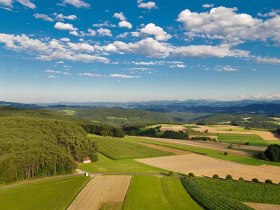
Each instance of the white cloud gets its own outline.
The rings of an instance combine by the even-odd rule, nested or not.
[[[238,71],[238,69],[234,67],[227,65],[229,66],[216,66],[215,69],[216,71],[221,72],[233,72]]]
[[[139,31],[143,34],[154,35],[156,40],[162,41],[170,39],[172,36],[170,35],[161,28],[162,27],[157,26],[153,23],[150,23],[148,24]]]
[[[75,15],[71,15],[65,16],[62,14],[57,14],[56,17],[56,19],[62,21],[66,19],[67,20],[76,20],[77,18],[77,16]]]
[[[276,16],[272,18],[265,20],[254,18],[251,15],[243,13],[237,14],[237,8],[216,7],[218,8],[213,8],[208,12],[196,13],[198,12],[192,12],[188,9],[181,12],[178,17],[177,21],[181,22],[184,24],[186,31],[186,35],[190,37],[199,37],[213,39],[218,39],[232,42],[236,42],[250,40],[256,40],[261,41],[272,40],[280,42],[280,16]]]
[[[53,75],[48,75],[48,78],[52,79],[57,78]]]
[[[151,1],[144,3],[143,0],[138,0],[137,3],[138,3],[138,7],[141,8],[148,9],[152,9],[156,8],[156,3]]]
[[[172,68],[186,68],[186,65],[184,64],[175,64],[170,66]]]
[[[45,70],[44,72],[46,73],[59,74],[62,72],[55,70]]]
[[[89,8],[90,6],[91,5],[82,0],[63,0],[63,4],[66,5],[64,4],[69,4],[77,8]]]
[[[64,30],[75,31],[78,29],[76,28],[71,24],[59,22],[58,22],[54,25],[54,29],[55,28],[59,30]]]
[[[71,31],[68,33],[74,36],[80,36],[80,34],[76,31]]]
[[[126,19],[126,18],[123,13],[124,12],[119,12],[121,13],[114,13],[113,17],[115,17],[115,18],[120,20],[121,21],[127,20]]]
[[[256,57],[256,61],[260,63],[275,64],[280,64],[280,59],[279,58],[275,58],[263,57]]]
[[[79,76],[83,76],[92,77],[102,77],[104,76],[100,74],[90,73],[82,73],[80,74],[79,75]]]
[[[108,21],[103,21],[105,22],[93,24],[92,26],[99,28],[105,27],[110,28],[114,28],[117,26],[114,24],[112,24]]]
[[[139,76],[135,76],[122,74],[110,74],[110,77],[114,78],[125,79],[139,78]]]
[[[210,8],[214,7],[214,4],[203,4],[202,7],[205,8]]]
[[[88,32],[89,36],[96,36],[96,31],[92,29],[88,29]]]
[[[10,10],[11,9],[13,8],[13,4],[15,1],[21,4],[26,7],[30,8],[31,9],[35,9],[36,7],[36,5],[29,0],[0,0],[0,7],[2,7]]]
[[[120,23],[119,21],[119,26],[122,27],[124,27],[130,29],[132,28],[132,24],[126,21],[121,21]]]
[[[54,19],[45,14],[34,13],[36,14],[32,15],[37,19],[41,19],[45,21],[52,22],[54,21]]]
[[[280,9],[272,9],[270,12],[262,14],[263,13],[258,13],[258,16],[261,17],[265,18],[270,17],[274,17],[280,14]]]
[[[73,43],[69,42],[67,43],[69,47],[75,51],[88,52],[92,52],[94,51],[94,47],[86,43]]]
[[[2,34],[0,32],[0,43],[5,44],[6,48],[10,50],[16,51],[20,51],[28,53],[36,59],[47,61],[54,60],[65,60],[85,62],[98,62],[107,63],[111,61],[105,57],[97,55],[82,53],[79,51],[90,51],[90,47],[86,45],[81,44],[77,43],[77,50],[69,46],[67,42],[60,42],[59,40],[53,39],[50,41],[46,41],[44,42],[38,39],[32,39],[28,37],[28,36],[24,34],[20,35]]]
[[[99,28],[96,32],[101,36],[112,36],[112,34],[110,30],[109,29]]]
[[[26,7],[30,8],[31,9],[35,9],[36,7],[36,5],[29,0],[17,0],[19,3]]]
[[[64,42],[69,42],[71,40],[68,38],[61,38],[60,40]]]
[[[117,49],[116,46],[112,45],[114,44],[110,44],[106,46],[104,46],[104,50],[107,52],[116,52]]]

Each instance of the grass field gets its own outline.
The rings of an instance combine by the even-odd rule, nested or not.
[[[29,209],[48,210],[52,209],[61,210],[66,209],[71,202],[82,187],[88,180],[88,177],[78,176],[67,176],[69,177],[51,178],[43,180],[39,180],[24,182],[17,184],[9,185],[0,187],[0,209],[19,210],[31,210]]]
[[[150,176],[148,177],[140,176],[136,176],[132,178],[131,184],[126,197],[124,205],[124,210],[132,210],[130,209],[139,210],[143,209],[148,210],[160,210],[164,209],[173,210],[191,210],[202,209],[190,196],[184,189],[183,185],[177,177],[154,177]]]
[[[94,141],[98,143],[98,147],[101,153],[106,156],[110,158],[115,160],[126,159],[132,159],[139,158],[154,157],[161,156],[172,155],[173,153],[163,151],[155,149],[142,145],[134,143],[130,141],[127,141],[123,139],[117,138],[103,137],[90,135],[93,136]]]
[[[280,205],[280,184],[270,184],[258,183],[239,181],[224,180],[204,178],[192,178],[195,183],[201,188],[206,191],[214,197],[229,197],[237,200],[241,202],[263,203],[270,204],[276,204]]]
[[[218,134],[218,140],[222,142],[230,143],[235,144],[240,144],[244,145],[247,141],[249,144],[249,145],[260,146],[266,146],[272,144],[280,144],[280,141],[270,141],[264,140],[260,137],[257,135],[251,134],[253,135],[247,134]]]
[[[99,158],[98,162],[94,162],[87,164],[80,164],[79,167],[81,169],[88,172],[127,172],[146,173],[164,173],[168,172],[166,170],[157,168],[143,164],[133,160],[128,159],[120,160],[113,160],[101,154],[99,154]]]
[[[225,156],[222,152],[214,150],[215,149],[202,148],[191,146],[173,143],[156,140],[136,138],[134,137],[125,137],[125,139],[132,141],[139,141],[141,142],[153,144],[165,146],[177,149],[185,150],[188,151],[209,156],[214,158],[231,161],[244,164],[251,165],[259,165],[266,164],[271,165],[280,166],[280,162],[273,162],[263,161],[253,157],[245,156],[229,155]]]

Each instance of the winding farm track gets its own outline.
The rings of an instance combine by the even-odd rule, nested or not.
[[[124,201],[131,180],[131,176],[123,175],[95,175],[92,179],[83,189],[74,200],[68,208],[68,210],[97,210],[105,203],[119,203]]]

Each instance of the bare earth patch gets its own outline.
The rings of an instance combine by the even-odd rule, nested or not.
[[[95,176],[84,188],[78,195],[69,207],[68,210],[99,210],[103,203],[110,203],[110,202],[114,203],[123,202],[127,192],[131,180],[131,176],[115,175],[109,175],[105,176]]]
[[[249,131],[243,131],[242,128],[241,128],[237,126],[223,125],[221,126],[217,125],[214,127],[215,126],[210,126],[198,125],[197,124],[198,128],[191,128],[194,130],[200,132],[205,132],[207,129],[209,133],[220,133],[243,134],[253,134]]]
[[[254,178],[256,178],[263,182],[267,179],[271,179],[275,183],[280,183],[280,167],[272,166],[251,166],[218,159],[202,155],[196,154],[187,154],[185,155],[181,155],[165,157],[150,158],[142,159],[138,159],[139,162],[165,169],[178,172],[185,173],[193,172],[197,176],[204,176],[211,177],[215,174],[217,174],[224,179],[227,175],[231,175],[235,179],[242,177],[246,180],[251,180]]]
[[[262,139],[267,140],[280,140],[280,136],[275,133],[267,131],[259,131],[253,130],[251,131],[254,135],[255,134],[261,137]]]
[[[272,205],[268,204],[252,203],[244,203],[247,205],[251,207],[252,208],[253,208],[257,210],[280,210],[280,205]]]
[[[181,125],[162,125],[160,129],[162,131],[164,131],[169,130],[178,132],[179,131],[183,131],[187,129],[183,126]]]

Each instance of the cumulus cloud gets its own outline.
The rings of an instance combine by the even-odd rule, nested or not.
[[[34,58],[46,61],[55,60],[65,60],[85,62],[99,62],[108,63],[110,60],[104,57],[98,55],[83,53],[86,52],[92,52],[92,48],[85,43],[77,43],[76,45],[72,45],[67,42],[62,42],[53,38],[51,41],[42,41],[38,39],[32,39],[24,34],[20,35],[6,34],[0,33],[0,43],[3,43],[7,49],[15,51],[20,51],[25,52],[31,54]]]
[[[78,29],[76,28],[71,24],[59,22],[58,22],[54,25],[54,29],[55,28],[59,30],[62,30],[75,31]]]
[[[52,22],[54,21],[54,19],[45,14],[36,13],[33,15],[36,19],[40,19],[45,21]]]
[[[156,7],[156,3],[151,1],[144,3],[143,0],[137,0],[138,6],[138,8],[151,9],[157,8]]]
[[[79,76],[83,76],[92,77],[103,77],[103,75],[94,73],[83,73],[79,74]]]
[[[101,36],[112,36],[111,30],[102,28],[99,28],[96,32]]]
[[[126,19],[126,18],[123,13],[124,12],[119,12],[121,13],[114,13],[113,17],[115,17],[115,18],[120,20],[121,21],[127,20]]]
[[[253,40],[257,40],[261,41],[272,40],[280,42],[280,16],[276,15],[275,17],[265,20],[254,18],[251,15],[243,13],[238,13],[237,8],[227,8],[220,6],[222,7],[213,8],[208,12],[196,13],[198,12],[192,12],[188,9],[186,9],[179,14],[177,21],[182,22],[186,30],[186,35],[190,37],[201,37],[213,39],[217,39],[236,42],[240,41]]]
[[[69,42],[71,40],[68,38],[61,38],[60,40],[64,42]]]
[[[67,4],[71,5],[77,8],[89,8],[90,6],[91,5],[82,0],[63,0],[63,3],[64,5]]]
[[[172,36],[163,30],[161,27],[157,26],[153,23],[150,23],[148,24],[142,28],[140,29],[140,33],[148,35],[154,35],[155,39],[160,41],[164,41],[169,39],[173,37]]]
[[[124,21],[119,22],[119,26],[122,27],[130,29],[132,28],[132,24],[131,23],[124,20]]]
[[[10,10],[11,9],[13,8],[13,3],[16,2],[20,3],[21,4],[26,7],[30,8],[31,9],[35,9],[36,7],[36,5],[29,0],[0,0],[0,7],[2,7]]]
[[[77,18],[77,16],[75,15],[71,15],[65,16],[62,14],[54,14],[56,15],[56,19],[60,21],[62,21],[66,19],[67,20],[76,20]]]

